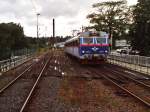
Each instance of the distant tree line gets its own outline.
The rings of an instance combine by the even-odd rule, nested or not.
[[[12,51],[22,49],[28,47],[27,41],[26,40],[24,36],[24,32],[22,26],[21,28],[20,24],[10,23],[1,23],[0,26],[0,59],[2,59],[10,57]]]
[[[69,37],[65,38],[61,37],[63,36],[59,37],[54,37],[56,38],[51,37],[47,37],[37,38],[39,39],[32,37],[28,37],[24,35],[23,27],[19,24],[14,23],[10,22],[12,23],[1,23],[0,26],[0,60],[6,59],[11,57],[12,53],[18,51],[22,50],[23,49],[37,49],[37,47],[43,48],[46,47],[50,47],[48,46],[52,47],[55,42],[62,42],[64,41]]]
[[[87,17],[92,25],[89,26],[88,29],[93,29],[93,28],[99,31],[104,31],[108,33],[113,39],[113,43],[116,43],[115,42],[115,40],[122,39],[127,39],[131,44],[133,49],[139,50],[141,55],[150,55],[150,11],[150,0],[138,0],[138,1],[137,5],[133,6],[128,6],[126,0],[120,0],[116,1],[110,1],[93,4],[93,9],[94,7],[95,11],[87,16]],[[113,48],[114,47],[116,46],[113,44]]]

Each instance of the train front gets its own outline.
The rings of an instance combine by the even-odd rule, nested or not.
[[[106,61],[107,60],[107,56],[109,52],[109,41],[108,34],[107,34],[104,32],[98,33],[94,33],[90,32],[90,33],[85,35],[83,34],[84,35],[80,37],[80,48],[79,46],[80,55],[82,63],[88,64],[89,63],[95,64],[99,64]]]

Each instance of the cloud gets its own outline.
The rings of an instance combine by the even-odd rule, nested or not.
[[[39,4],[41,5],[41,13],[42,15],[50,18],[51,17],[60,17],[58,16],[72,17],[76,16],[79,12],[79,10],[81,7],[81,5],[80,5],[75,2],[71,2],[68,0],[54,0],[56,1],[51,0],[47,1],[49,0],[45,0],[45,2],[44,2],[40,0]]]
[[[67,35],[68,32],[71,32],[71,30],[76,29],[81,27],[81,25],[87,24],[86,19],[86,15],[90,13],[88,9],[92,8],[92,4],[95,3],[99,2],[99,0],[1,0],[0,13],[0,22],[11,22],[20,23],[24,28],[25,34],[28,35],[32,36],[36,36],[36,14],[38,11],[41,15],[39,17],[39,26],[42,28],[44,28],[44,26],[47,26],[49,30],[48,32],[47,32],[50,36],[52,32],[52,18],[55,18],[57,26],[56,27],[57,33],[55,34],[60,35]],[[36,12],[35,10],[36,7]]]

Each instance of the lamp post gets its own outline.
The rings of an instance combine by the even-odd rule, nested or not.
[[[36,14],[37,18],[37,49],[39,46],[39,38],[38,40],[39,36],[39,29],[38,22],[38,18],[40,14],[41,13],[38,13]]]
[[[35,14],[37,15],[37,40],[39,37],[39,29],[38,26],[39,28],[38,23],[38,18],[40,14],[40,13]]]

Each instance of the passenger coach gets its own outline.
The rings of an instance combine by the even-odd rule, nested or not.
[[[98,64],[102,62],[106,61],[108,53],[109,53],[109,41],[108,34],[107,34],[104,32],[93,32],[89,31],[87,32],[82,32],[77,36],[70,39],[65,42],[65,51],[66,53],[71,55],[79,59],[83,64],[94,63]]]

